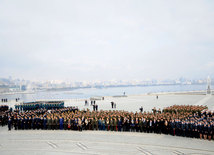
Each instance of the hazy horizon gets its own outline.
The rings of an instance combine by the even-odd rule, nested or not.
[[[26,79],[41,80],[54,80],[52,79],[64,80],[68,79],[77,81],[86,80],[90,81],[95,80],[110,80],[114,79],[118,80],[147,79],[175,79],[181,77],[192,79],[206,78],[209,75],[212,79],[214,75],[214,1],[206,0],[202,1],[198,0],[183,1],[183,0],[144,1],[138,0],[130,1],[126,0],[106,1],[74,1],[64,0],[60,1],[52,0],[33,1],[26,0],[12,1],[0,0],[0,77],[7,77],[9,76]]]

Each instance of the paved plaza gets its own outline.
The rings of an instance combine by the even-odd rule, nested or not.
[[[176,155],[187,154],[203,154],[210,155],[214,154],[214,142],[191,138],[175,137],[168,135],[146,134],[147,133],[119,132],[95,131],[85,131],[81,132],[77,131],[49,131],[39,130],[17,131],[13,130],[8,132],[6,127],[0,127],[0,154],[64,154],[120,154],[140,154],[147,155],[172,154]]]
[[[156,99],[156,94],[150,95],[130,95],[126,97],[118,97],[106,96],[105,95],[104,100],[97,100],[96,103],[98,106],[98,110],[122,110],[135,112],[139,112],[139,108],[143,105],[144,111],[151,111],[154,107],[162,109],[169,106],[174,105],[207,105],[210,110],[214,110],[214,95],[210,95],[194,94],[185,93],[179,94],[166,93],[164,94],[158,94],[158,99]],[[93,106],[90,106],[90,99],[87,99],[89,104],[85,107],[85,101],[86,99],[67,99],[68,100],[64,100],[65,104],[65,106],[77,106],[80,110],[89,108],[87,109],[93,110]],[[15,104],[18,104],[23,101],[16,102],[15,100],[10,100],[9,102],[5,103],[0,102],[0,103],[4,105],[4,104],[8,105],[13,108]],[[116,109],[112,109],[111,106],[111,102],[115,102],[116,104]],[[51,100],[58,100],[56,99],[48,99]],[[46,101],[44,100],[39,100],[42,101]]]
[[[190,94],[186,93],[188,94],[164,94],[158,95],[158,99],[156,99],[156,95],[135,95],[124,97],[105,97],[105,99],[96,101],[96,104],[98,104],[98,109],[101,110],[123,110],[135,112],[139,112],[139,108],[143,105],[144,111],[151,111],[154,107],[162,109],[169,106],[176,104],[177,105],[207,105],[210,110],[214,110],[214,95],[194,95]],[[80,110],[81,109],[85,109],[90,108],[88,109],[93,110],[93,107],[89,105],[85,107],[85,102],[83,99],[77,100],[72,99],[74,100],[65,100],[65,106],[78,106]],[[111,106],[110,102],[112,102],[112,101],[116,103],[116,109],[112,109]]]

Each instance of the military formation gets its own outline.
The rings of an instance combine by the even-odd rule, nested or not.
[[[134,112],[112,110],[106,111],[101,110],[97,111],[84,110],[80,111],[77,107],[69,107],[61,109],[49,110],[42,109],[23,112],[16,111],[12,112],[6,111],[7,118],[8,130],[14,129],[17,130],[37,130],[41,129],[46,130],[94,130],[126,132],[140,132],[162,134],[170,134],[174,136],[180,136],[205,139],[212,140],[214,139],[214,113],[207,110],[207,107],[203,106],[181,105],[174,105],[169,107],[165,108],[161,111],[155,108],[150,112]]]
[[[0,112],[4,112],[8,110],[10,108],[6,105],[0,105]]]
[[[6,105],[0,105],[0,125],[2,126],[7,125],[8,119],[8,117],[7,113],[9,109],[10,108]]]

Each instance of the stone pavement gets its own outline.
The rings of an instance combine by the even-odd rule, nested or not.
[[[207,105],[210,110],[214,110],[214,95],[209,95],[209,96],[198,94],[192,94],[188,93],[178,94],[165,93],[163,94],[158,94],[159,98],[157,100],[155,94],[153,95],[132,95],[125,97],[117,97],[107,96],[106,95],[105,100],[100,100],[96,101],[96,104],[98,104],[98,109],[101,110],[122,110],[135,112],[139,112],[139,108],[143,105],[144,111],[151,111],[155,106],[157,110],[159,108],[163,109],[165,107],[170,106],[175,104],[180,105]],[[93,110],[93,107],[89,105],[85,107],[85,99],[66,99],[65,102],[65,106],[78,106],[80,110],[81,109],[87,109]],[[0,101],[0,104],[4,105],[4,104],[14,108],[14,105],[19,103],[23,101],[16,102],[12,100],[7,103],[1,103]],[[111,107],[111,103],[112,101],[116,103],[116,109],[112,109]],[[54,99],[49,99],[52,100]],[[90,103],[89,99],[88,100]]]
[[[214,141],[210,141],[190,138],[179,137],[175,137],[168,135],[161,135],[150,133],[144,133],[122,132],[93,131],[85,131],[81,132],[77,131],[55,131],[33,130],[17,131],[13,130],[11,131],[7,131],[7,127],[0,127],[0,155],[9,154],[27,154],[25,155],[34,154],[78,154],[76,155],[85,154],[98,154],[102,155],[115,154],[129,154],[158,155],[162,154],[165,155],[170,154],[175,155],[188,154],[192,155],[201,154],[211,155],[214,154]]]
[[[208,95],[210,96],[202,95],[191,95],[187,93],[188,94],[183,94],[179,95],[175,94],[165,94],[159,95],[159,99],[156,99],[156,95],[133,95],[126,97],[105,97],[105,100],[96,101],[96,104],[98,104],[98,109],[101,110],[122,110],[135,112],[139,112],[139,108],[143,105],[144,111],[151,111],[154,107],[162,109],[169,106],[176,104],[177,105],[207,105],[210,110],[214,110],[214,95]],[[90,106],[85,106],[85,102],[82,98],[81,100],[65,100],[65,106],[78,106],[80,110],[81,109],[85,109],[90,108],[88,109],[93,110],[93,107],[89,105]],[[111,109],[111,103],[112,101],[116,103],[116,109]]]

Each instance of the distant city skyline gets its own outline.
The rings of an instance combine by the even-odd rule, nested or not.
[[[206,76],[208,77],[198,78],[193,78],[179,77],[172,79],[174,78],[169,79],[171,78],[162,79],[154,78],[149,79],[151,78],[141,79],[132,79],[128,80],[122,79],[115,79],[99,80],[94,79],[92,80],[76,80],[68,79],[68,78],[64,80],[65,79],[43,79],[39,80],[39,79],[36,80],[23,78],[10,76],[6,77],[2,77],[4,76],[0,77],[0,82],[3,79],[8,80],[12,80],[12,81],[16,80],[20,81],[24,80],[22,81],[40,82],[90,82],[88,83],[92,82],[96,82],[117,81],[125,82],[136,81],[177,81],[175,80],[184,81],[193,81],[208,80],[208,78],[210,78],[212,82],[212,78],[214,81],[214,77]]]
[[[188,79],[206,79],[208,75],[213,79],[214,75],[214,1],[205,0],[203,1],[194,0],[186,1],[182,0],[176,1],[139,1],[135,0],[131,1],[127,0],[105,1],[74,1],[70,0],[60,1],[55,0],[33,1],[24,0],[16,1],[12,1],[0,0],[0,77],[7,77],[11,76],[16,78],[41,81],[42,80],[100,81],[108,81],[113,79],[117,80],[176,79],[180,77],[184,77]]]
[[[133,80],[115,80],[101,81],[97,80],[93,81],[75,81],[69,80],[65,81],[61,80],[46,80],[36,81],[21,79],[11,77],[7,78],[1,78],[0,76],[0,93],[20,92],[25,91],[29,92],[30,91],[38,91],[53,90],[51,91],[60,90],[70,90],[82,88],[101,88],[122,87],[133,87],[137,86],[141,87],[154,86],[168,86],[177,85],[181,86],[181,87],[186,85],[193,86],[197,86],[199,87],[194,89],[202,88],[201,87],[202,84],[207,89],[207,93],[212,91],[208,91],[212,89],[212,85],[214,84],[213,80],[211,78],[203,79],[187,79],[182,77],[178,79],[167,79],[163,80],[155,79]]]
[[[15,83],[13,84],[20,83],[42,83],[61,84],[63,83],[67,84],[76,83],[95,84],[97,83],[108,84],[112,83],[117,84],[123,83],[124,84],[134,84],[140,83],[138,84],[149,83],[160,84],[160,83],[164,84],[171,83],[177,84],[198,83],[208,83],[209,80],[209,83],[214,81],[214,79],[210,78],[209,76],[206,78],[189,79],[184,77],[180,77],[175,79],[140,79],[122,80],[123,79],[118,80],[114,79],[108,80],[70,80],[72,79],[62,80],[53,79],[51,80],[40,80],[24,79],[10,76],[8,77],[0,77],[0,86],[5,84],[2,83]]]

